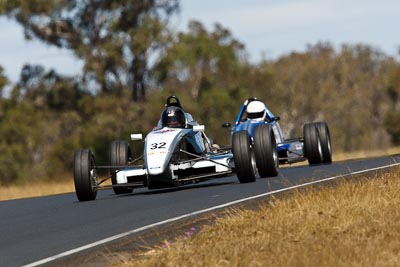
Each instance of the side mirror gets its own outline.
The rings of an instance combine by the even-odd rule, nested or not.
[[[203,125],[193,125],[193,131],[197,132],[204,131],[205,130],[205,126]]]
[[[131,140],[134,140],[132,141],[137,140],[142,140],[143,139],[143,135],[141,134],[131,134],[130,136]]]
[[[227,128],[231,127],[231,123],[230,122],[226,122],[222,124],[222,126],[223,128]]]

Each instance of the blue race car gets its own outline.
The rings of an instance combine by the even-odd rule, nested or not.
[[[279,164],[292,163],[307,160],[310,165],[321,164],[328,164],[332,162],[332,153],[330,135],[328,126],[326,122],[318,122],[308,123],[303,126],[303,137],[287,139],[284,136],[279,124],[280,117],[276,116],[266,107],[264,103],[256,98],[250,98],[245,101],[240,110],[232,129],[232,149],[234,157],[235,167],[235,171],[238,177],[241,182],[252,182],[256,179],[257,169],[260,177],[272,177],[278,175],[279,168]]]

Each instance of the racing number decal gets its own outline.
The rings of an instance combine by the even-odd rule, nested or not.
[[[161,142],[159,143],[152,143],[150,149],[154,150],[155,149],[161,149],[165,148],[166,144],[166,142]]]

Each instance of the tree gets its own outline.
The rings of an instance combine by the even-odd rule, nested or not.
[[[26,100],[33,103],[36,107],[45,108],[49,108],[58,111],[63,111],[69,109],[76,109],[79,101],[87,92],[81,88],[78,81],[73,78],[63,77],[53,70],[51,70],[46,72],[43,66],[37,65],[27,65],[29,64],[23,66],[20,76],[20,81],[14,86],[12,96],[14,100]]]
[[[244,45],[234,38],[228,29],[224,28],[220,24],[216,24],[213,32],[208,32],[200,22],[194,21],[189,22],[189,33],[180,32],[177,39],[166,52],[164,57],[154,69],[154,76],[158,82],[165,87],[182,89],[190,92],[193,99],[198,99],[204,91],[214,89],[217,87],[229,90],[239,86],[240,80],[239,74],[246,65],[245,56]]]
[[[149,57],[161,48],[165,40],[165,26],[171,14],[178,11],[178,0],[112,0],[108,1],[94,0],[59,0],[55,1],[35,0],[2,0],[0,4],[0,14],[6,15],[14,19],[22,25],[27,39],[36,38],[48,44],[72,50],[77,57],[84,60],[83,79],[86,83],[93,86],[93,81],[104,94],[119,93],[125,89],[131,89],[132,98],[137,101],[146,97],[146,83]]]
[[[335,147],[339,147],[345,150],[374,149],[387,146],[389,142],[388,134],[382,125],[385,113],[390,103],[387,97],[384,78],[388,68],[387,63],[391,60],[379,51],[366,45],[343,45],[340,51],[335,51],[329,43],[319,43],[308,47],[305,53],[293,53],[282,57],[274,62],[267,62],[263,64],[264,68],[270,69],[273,83],[270,91],[274,92],[270,106],[282,119],[282,127],[287,130],[285,134],[289,137],[301,135],[301,128],[304,123],[313,121],[326,120],[331,128],[332,139]]]
[[[7,78],[3,73],[3,68],[4,67],[0,66],[0,97],[2,96],[3,90],[6,85],[10,83],[9,82]]]
[[[392,143],[395,145],[400,145],[400,64],[394,60],[389,63],[388,71],[387,69],[385,79],[386,85],[386,91],[389,101],[389,106],[385,116],[384,123],[385,127],[391,138]]]

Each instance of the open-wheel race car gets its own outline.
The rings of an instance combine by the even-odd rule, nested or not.
[[[280,118],[276,116],[266,107],[264,103],[255,98],[249,98],[243,104],[238,114],[235,122],[232,128],[232,150],[234,158],[235,167],[235,171],[238,177],[241,182],[251,182],[256,179],[257,171],[260,177],[272,177],[278,175],[279,168],[279,164],[293,163],[308,160],[310,165],[323,164],[328,164],[332,162],[332,153],[330,135],[328,126],[326,122],[316,122],[308,123],[303,126],[303,137],[286,139],[284,136],[279,124]],[[225,124],[225,127],[230,127],[230,124]]]
[[[88,149],[82,149],[75,152],[73,165],[75,188],[77,196],[80,201],[95,200],[98,188],[105,188],[110,186],[102,186],[103,182],[111,178],[111,186],[116,194],[131,193],[135,187],[141,187],[146,186],[150,189],[162,188],[196,182],[228,175],[234,171],[233,158],[230,148],[224,150],[213,144],[204,132],[204,126],[197,123],[189,113],[184,112],[179,99],[175,96],[169,96],[157,126],[145,137],[143,155],[135,159],[128,141],[112,141],[110,147],[110,166],[96,166],[94,154]],[[98,168],[109,168],[110,176],[98,182],[97,173]],[[131,134],[131,140],[142,140],[142,134]],[[144,164],[137,164],[140,160]]]
[[[175,96],[169,96],[167,100],[158,125],[145,138],[143,154],[135,159],[129,143],[121,140],[110,142],[110,164],[106,166],[97,166],[92,151],[88,149],[82,149],[75,152],[73,165],[75,188],[77,196],[80,201],[95,200],[98,189],[110,187],[101,185],[107,180],[111,178],[111,186],[116,194],[122,194],[131,193],[135,187],[141,187],[145,186],[149,189],[154,189],[193,183],[224,176],[235,173],[241,183],[255,182],[257,174],[261,177],[270,177],[277,176],[279,171],[279,164],[296,162],[306,160],[312,165],[332,162],[332,156],[329,129],[325,122],[317,122],[305,124],[303,128],[304,137],[285,139],[278,122],[280,118],[273,115],[271,111],[260,101],[255,98],[250,98],[243,103],[232,129],[232,146],[221,148],[211,143],[204,131],[204,126],[197,123],[189,113],[184,112],[179,99]],[[100,167],[110,169],[110,176],[98,182],[97,171]],[[131,140],[142,140],[142,134],[131,134]],[[225,123],[225,127],[231,126]],[[137,163],[143,161],[142,165]]]

